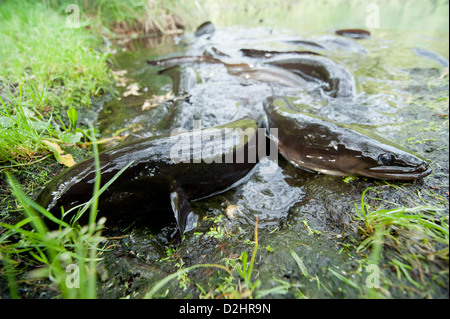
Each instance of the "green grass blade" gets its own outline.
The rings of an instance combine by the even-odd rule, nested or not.
[[[292,256],[296,262],[300,269],[303,275],[308,278],[309,276],[308,272],[302,260],[297,254],[295,251],[291,250],[290,252]]]
[[[197,264],[199,265],[194,265],[187,268],[182,269],[164,278],[156,283],[145,296],[144,298],[146,299],[150,299],[154,297],[157,292],[169,282],[174,279],[183,274],[186,273],[191,270],[198,268],[216,268],[224,270],[231,274],[231,272],[224,266],[216,264]]]
[[[357,290],[359,290],[360,289],[358,285],[357,285],[352,281],[338,273],[332,269],[330,268],[328,268],[329,272],[330,272],[339,279],[346,284],[351,287]]]

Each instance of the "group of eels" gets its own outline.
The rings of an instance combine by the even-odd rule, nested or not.
[[[246,118],[216,127],[171,135],[151,137],[117,146],[100,153],[99,158],[101,182],[102,187],[126,167],[122,173],[99,197],[99,211],[100,215],[115,216],[138,214],[158,214],[167,209],[172,210],[178,228],[171,237],[179,243],[185,231],[192,229],[196,224],[196,217],[189,202],[224,192],[245,180],[255,167],[260,159],[258,148],[267,143],[277,143],[278,151],[287,161],[300,168],[325,174],[343,176],[356,175],[379,179],[410,181],[420,179],[432,172],[425,160],[400,146],[370,132],[298,110],[283,96],[272,96],[264,100],[264,113],[256,119]],[[356,93],[354,78],[344,66],[323,56],[309,52],[289,51],[285,52],[242,49],[242,53],[247,56],[267,58],[263,66],[254,67],[248,64],[229,64],[210,56],[185,56],[146,62],[152,65],[168,68],[183,64],[202,63],[216,63],[224,65],[231,75],[278,83],[282,85],[303,87],[315,82],[332,98],[352,98]],[[81,206],[91,198],[96,172],[94,158],[89,158],[69,168],[50,182],[42,191],[37,199],[38,203],[56,216],[60,217],[63,207],[65,212]],[[234,133],[221,135],[215,142],[205,142],[201,137],[212,132],[221,132],[231,128]],[[213,24],[205,23],[197,30],[196,36],[210,36],[215,30]],[[346,30],[340,33],[364,37],[371,36],[366,31]],[[266,135],[257,134],[260,126],[265,127]],[[196,139],[200,141],[199,147],[194,147]]]

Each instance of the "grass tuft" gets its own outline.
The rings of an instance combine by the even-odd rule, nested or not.
[[[386,209],[382,208],[375,209],[367,203],[367,193],[372,190],[376,193],[377,189],[370,187],[362,193],[360,209],[355,205],[357,216],[353,217],[360,222],[358,227],[364,238],[360,243],[357,252],[361,254],[370,252],[367,260],[368,264],[381,268],[395,270],[397,282],[402,282],[403,276],[421,295],[426,294],[431,290],[430,281],[426,277],[436,276],[430,271],[433,263],[436,267],[441,268],[443,263],[448,265],[449,249],[449,233],[448,216],[443,208],[427,205],[417,205],[410,207],[400,206]],[[389,281],[386,274],[382,278],[387,286],[378,288],[385,295],[389,296],[387,288],[393,289],[397,284]],[[376,297],[381,296],[375,291],[368,290],[369,296]],[[380,205],[385,202],[378,198],[369,197],[373,200],[380,201]]]
[[[98,246],[105,240],[101,235],[106,218],[97,219],[98,199],[102,192],[132,163],[129,163],[108,182],[104,187],[100,188],[100,169],[96,170],[96,179],[91,200],[80,207],[76,216],[79,217],[89,210],[89,223],[85,226],[77,225],[77,219],[68,223],[56,217],[26,196],[18,184],[12,176],[6,173],[11,189],[23,210],[24,219],[13,225],[0,223],[1,227],[5,229],[0,235],[0,257],[6,268],[6,274],[11,297],[16,298],[20,297],[17,287],[16,272],[13,267],[14,261],[29,258],[39,265],[28,272],[25,280],[49,279],[56,287],[63,298],[95,298],[97,294],[96,279],[98,254],[102,249]],[[96,167],[99,168],[99,161],[96,141],[92,142]],[[58,229],[49,231],[46,225],[46,219],[58,225]],[[93,136],[93,129],[90,134]]]

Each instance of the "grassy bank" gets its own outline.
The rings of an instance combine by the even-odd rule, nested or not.
[[[108,53],[103,50],[101,40],[95,37],[84,29],[67,27],[65,17],[58,12],[38,2],[25,1],[19,2],[8,1],[1,4],[0,19],[0,37],[3,44],[0,54],[0,91],[2,99],[0,110],[0,124],[2,128],[0,135],[0,163],[2,167],[33,162],[52,151],[52,147],[43,141],[48,138],[52,142],[74,144],[77,140],[64,138],[66,128],[60,117],[67,118],[66,113],[71,107],[79,110],[90,106],[92,97],[111,91],[113,87],[108,66]]]
[[[183,5],[177,5],[178,1],[77,1],[50,0],[48,1],[7,1],[1,4],[0,17],[0,38],[2,42],[2,49],[0,53],[0,92],[2,101],[0,109],[0,163],[1,167],[33,162],[55,150],[42,139],[54,139],[49,142],[73,144],[81,139],[63,135],[69,125],[66,112],[71,108],[78,110],[88,107],[92,104],[92,98],[108,92],[114,92],[108,49],[111,42],[106,37],[116,37],[114,31],[129,33],[133,30],[146,33],[159,34],[180,29],[184,21],[180,17],[187,8]]]
[[[115,94],[114,77],[111,68],[114,62],[109,52],[109,48],[114,38],[126,36],[132,33],[155,35],[176,31],[188,24],[190,13],[184,1],[103,1],[71,1],[55,0],[41,1],[26,0],[22,1],[4,1],[0,3],[0,39],[2,43],[0,54],[0,219],[0,297],[33,297],[38,291],[31,292],[21,291],[30,281],[45,280],[44,285],[51,287],[41,297],[48,296],[49,291],[61,297],[95,297],[95,280],[84,272],[85,266],[94,273],[102,224],[95,224],[95,217],[88,229],[62,223],[60,230],[49,234],[42,219],[37,215],[47,215],[45,211],[35,205],[30,198],[34,198],[44,184],[65,167],[73,165],[76,159],[84,157],[91,149],[88,129],[80,124],[87,126],[89,119],[79,122],[78,117],[91,107],[93,99],[108,93]],[[87,291],[66,289],[66,281],[69,274],[64,267],[71,263],[76,264],[81,271],[81,280],[90,280]],[[95,208],[95,199],[90,205]]]

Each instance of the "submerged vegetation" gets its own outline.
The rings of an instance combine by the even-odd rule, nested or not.
[[[179,34],[183,28],[191,28],[207,15],[201,5],[207,4],[215,8],[211,1],[115,0],[87,1],[83,0],[7,1],[0,2],[0,105],[0,297],[13,298],[41,297],[46,298],[98,298],[103,274],[99,262],[105,254],[117,245],[115,239],[104,237],[104,219],[96,220],[97,197],[109,184],[100,189],[98,178],[91,200],[78,213],[90,215],[88,227],[63,222],[32,201],[41,187],[63,168],[92,152],[97,155],[96,131],[86,128],[92,123],[82,114],[93,107],[95,98],[116,94],[112,41],[165,34]],[[124,289],[119,297],[167,298],[169,291],[178,289],[190,296],[202,298],[259,298],[288,295],[300,298],[339,297],[387,298],[400,296],[433,297],[437,288],[448,289],[448,258],[449,232],[448,201],[448,163],[439,163],[432,158],[434,167],[446,166],[433,181],[434,185],[404,187],[400,184],[379,183],[366,188],[352,210],[347,212],[353,232],[349,236],[333,235],[333,242],[341,254],[351,256],[352,263],[341,269],[331,266],[321,269],[309,254],[301,255],[309,245],[298,238],[323,241],[328,232],[315,229],[309,221],[298,216],[298,236],[291,239],[292,245],[273,242],[268,231],[258,231],[257,222],[253,233],[227,228],[226,214],[207,219],[204,223],[210,227],[195,232],[189,240],[208,241],[220,252],[205,263],[189,264],[182,259],[190,252],[168,248],[167,258],[158,261],[174,271],[135,293]],[[448,136],[448,75],[429,81],[426,94],[412,96],[412,107],[422,107],[442,115],[432,121],[419,120],[411,125],[424,124],[420,136],[405,137],[405,142],[427,151],[437,132]],[[263,271],[264,260],[277,262],[280,255],[287,260],[278,266],[285,272],[263,283],[260,275]],[[70,27],[73,11],[65,11],[69,4],[76,4],[80,10],[80,27]],[[257,3],[235,1],[235,7],[240,8],[238,18]],[[369,265],[378,275],[371,284],[367,284]],[[430,92],[443,84],[447,87],[434,98]],[[45,223],[50,220],[57,224],[59,229],[49,231]],[[288,0],[281,8],[285,10],[297,4]],[[344,182],[353,185],[361,182],[348,177]],[[331,278],[343,285],[336,289]],[[393,193],[399,201],[390,201]]]

